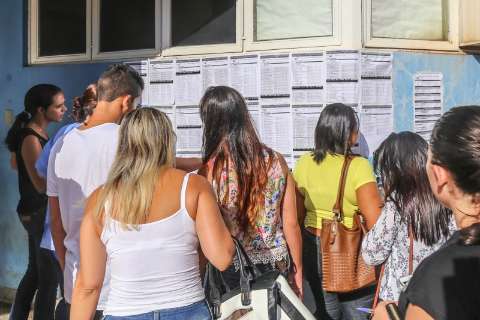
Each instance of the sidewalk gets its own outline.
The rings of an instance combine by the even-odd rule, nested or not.
[[[6,304],[2,302],[0,302],[0,320],[8,320],[8,316],[10,309],[10,305]],[[33,318],[33,316],[31,312],[28,319],[28,320],[32,320]]]

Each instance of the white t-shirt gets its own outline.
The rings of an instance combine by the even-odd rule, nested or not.
[[[71,303],[72,293],[80,260],[79,251],[79,238],[80,227],[84,212],[85,201],[92,192],[105,182],[114,159],[117,147],[119,125],[111,123],[107,123],[89,129],[83,130],[74,129],[57,141],[51,152],[49,159],[47,179],[47,196],[58,197],[59,201],[62,222],[66,235],[64,242],[66,249],[64,277],[64,291],[67,302]],[[106,295],[108,291],[109,271],[107,267],[104,282],[97,309],[102,310],[105,303]]]

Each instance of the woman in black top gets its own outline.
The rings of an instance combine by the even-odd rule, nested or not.
[[[399,305],[401,316],[406,320],[443,319],[480,319],[480,106],[457,107],[444,114],[434,127],[430,143],[427,171],[432,190],[440,202],[452,210],[459,229],[442,248],[423,261],[416,270],[407,288],[400,296]],[[375,310],[375,319],[386,319],[383,304]]]
[[[29,257],[27,270],[18,287],[11,315],[12,320],[27,320],[34,294],[38,290],[36,297],[34,312],[34,319],[53,319],[57,285],[57,280],[55,274],[53,257],[49,254],[44,254],[40,248],[47,203],[47,198],[45,194],[46,186],[45,180],[39,176],[35,168],[35,163],[48,139],[46,130],[49,122],[60,122],[66,110],[64,95],[60,88],[49,84],[40,84],[31,88],[26,94],[24,104],[26,109],[17,116],[15,121],[8,133],[5,141],[12,156],[12,163],[18,171],[18,178],[20,198],[17,208],[17,212],[21,222],[28,234],[28,241]]]

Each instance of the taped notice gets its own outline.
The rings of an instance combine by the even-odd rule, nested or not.
[[[130,66],[136,70],[142,78],[144,82],[145,86],[143,91],[142,93],[140,105],[143,106],[149,106],[149,96],[148,98],[149,90],[149,61],[147,60],[141,60],[143,61],[126,62],[126,64]]]
[[[363,106],[360,117],[360,130],[368,146],[363,146],[359,145],[359,152],[363,155],[368,154],[368,156],[372,155],[373,153],[388,136],[393,130],[393,110],[392,105],[387,105],[383,106]],[[361,139],[358,143],[362,143]]]
[[[442,116],[443,102],[443,74],[438,72],[421,72],[414,75],[414,132],[422,136],[425,140],[429,141],[430,139],[431,133],[436,122]]]
[[[198,104],[202,93],[202,84],[200,59],[192,59],[190,60],[177,60],[176,65],[175,90],[175,103],[177,106],[196,105]]]
[[[262,106],[262,139],[265,144],[275,150],[285,155],[291,155],[293,147],[292,144],[292,128],[290,106],[288,105],[276,105],[272,106]]]
[[[389,105],[393,103],[392,94],[393,93],[392,86],[392,53],[363,52],[361,55],[361,103],[367,105]]]
[[[199,108],[196,106],[190,106],[186,107],[177,107],[175,116],[177,133],[177,151],[189,151],[198,152],[201,150],[203,133],[202,131],[200,115],[199,114]]]
[[[327,52],[326,67],[326,75],[327,103],[338,103],[355,104],[359,103],[359,80],[360,76],[359,72],[360,68],[359,52],[355,50],[342,50],[340,51],[331,51]]]
[[[258,99],[259,95],[258,67],[258,55],[247,55],[245,56],[234,56],[230,57],[230,70],[231,86],[241,93],[246,99],[255,98],[253,99]]]
[[[323,103],[324,89],[324,53],[300,53],[298,54],[292,54],[291,62],[292,72],[292,104],[319,104]]]
[[[262,100],[268,101],[261,104],[269,104],[290,103],[290,56],[287,54],[280,54],[278,55],[268,55],[260,57],[260,76],[261,90],[260,92]]]
[[[292,108],[293,124],[293,148],[294,152],[299,151],[306,151],[314,149],[314,136],[315,130],[320,114],[322,110],[322,106],[295,106]]]
[[[217,86],[221,85],[228,86],[229,82],[229,65],[227,57],[221,57],[219,58],[206,58],[202,60],[202,68],[203,88],[204,92],[209,86]]]
[[[174,102],[174,87],[175,69],[175,65],[174,61],[170,60],[151,60],[150,63],[150,85],[148,91],[149,105],[154,106],[172,106]]]

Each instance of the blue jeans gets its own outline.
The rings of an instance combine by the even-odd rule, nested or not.
[[[159,310],[142,314],[127,316],[114,316],[108,315],[103,318],[105,320],[211,320],[212,318],[209,308],[205,300],[203,300],[187,306],[175,308]]]
[[[373,302],[375,286],[360,289],[354,292],[342,294],[327,292],[322,289],[322,263],[320,238],[319,238],[307,231],[303,231],[303,268],[306,285],[304,289],[304,302],[317,319],[328,320],[363,320],[368,319],[368,315],[357,310],[358,307],[365,307],[370,308]]]

